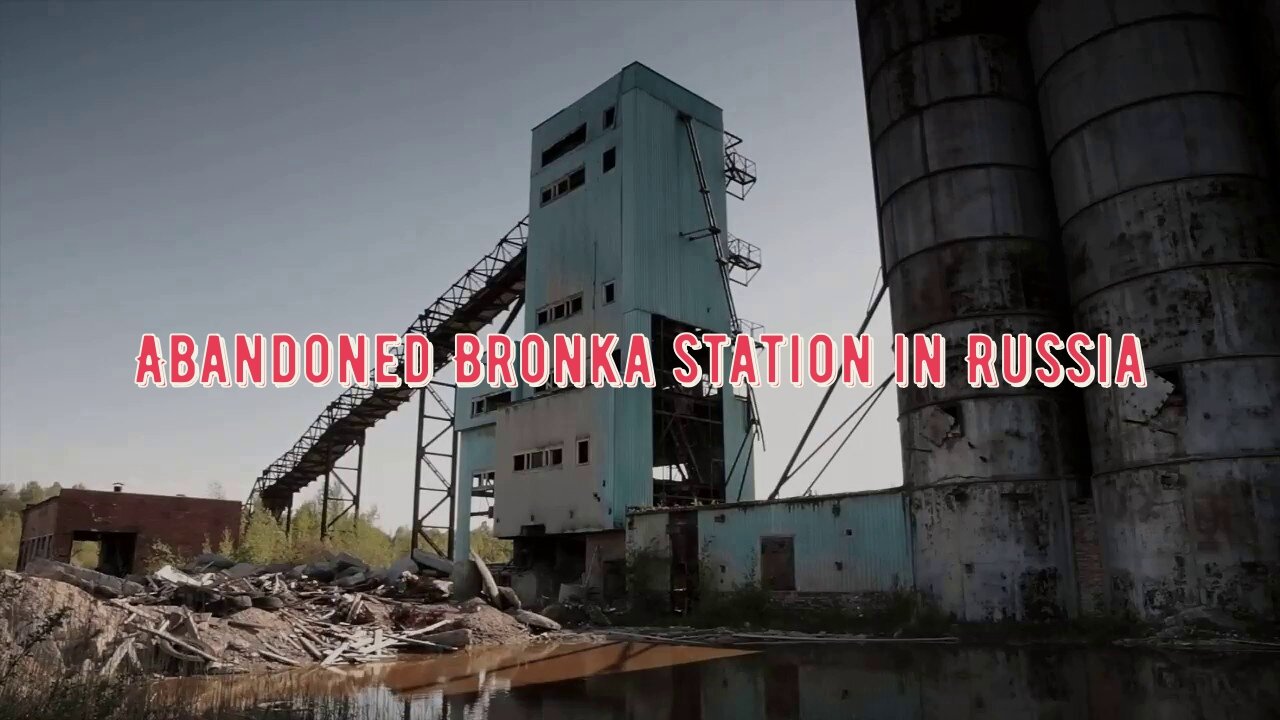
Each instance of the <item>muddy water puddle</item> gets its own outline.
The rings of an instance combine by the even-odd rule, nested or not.
[[[772,648],[760,651],[621,642],[589,645],[551,645],[479,649],[453,655],[358,667],[306,669],[279,674],[165,681],[160,689],[181,695],[194,711],[227,706],[250,708],[237,717],[289,720],[330,718],[497,719],[583,718],[751,719],[870,718],[938,719],[945,718],[1156,718],[1175,720],[1198,718],[1280,718],[1280,654],[1226,654],[1099,649],[828,645]]]

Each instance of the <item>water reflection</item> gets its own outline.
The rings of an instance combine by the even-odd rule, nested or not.
[[[1121,650],[920,646],[831,646],[771,649],[753,653],[715,648],[616,643],[590,646],[541,646],[491,649],[425,660],[345,669],[315,669],[269,677],[238,677],[215,681],[182,681],[172,686],[203,704],[228,699],[350,697],[361,711],[353,717],[530,720],[537,718],[666,718],[672,720],[734,719],[897,718],[924,720],[948,718],[1019,718],[1106,719],[1280,718],[1280,656],[1273,654],[1158,653]]]

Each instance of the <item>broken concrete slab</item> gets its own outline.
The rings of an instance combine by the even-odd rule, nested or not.
[[[369,566],[362,560],[355,556],[345,552],[340,552],[334,557],[333,562],[336,567],[340,570],[352,567],[357,568],[362,571],[368,570]]]
[[[447,559],[429,553],[421,549],[414,549],[411,554],[411,559],[422,568],[431,570],[446,576],[452,576],[454,569],[454,563]]]
[[[506,610],[517,610],[522,609],[522,604],[518,595],[512,588],[504,586],[499,586],[498,591],[500,603],[499,609]]]
[[[418,636],[420,640],[457,649],[467,647],[472,644],[472,635],[470,630],[465,628]]]
[[[125,597],[142,594],[145,589],[139,584],[93,570],[51,560],[44,558],[39,558],[27,564],[24,570],[27,574],[68,583],[95,594],[112,598]]]
[[[507,613],[513,617],[513,618],[531,628],[535,629],[551,631],[560,630],[562,625],[542,615],[525,610],[514,610]]]
[[[263,570],[262,566],[251,563],[239,563],[229,568],[222,571],[225,575],[232,578],[240,579],[252,577],[262,572]]]

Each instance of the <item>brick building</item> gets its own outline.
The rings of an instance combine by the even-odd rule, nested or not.
[[[114,492],[65,489],[58,495],[24,509],[18,564],[19,571],[32,559],[42,557],[70,563],[74,542],[100,542],[99,571],[119,576],[139,571],[145,564],[152,545],[161,542],[182,557],[199,553],[206,542],[216,546],[226,530],[238,538],[241,512],[241,502],[201,498],[124,493],[118,487]]]

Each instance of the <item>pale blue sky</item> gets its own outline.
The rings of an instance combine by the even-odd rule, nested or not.
[[[526,212],[530,128],[637,59],[724,107],[727,128],[745,138],[744,151],[759,164],[760,182],[745,203],[730,199],[728,227],[764,250],[765,270],[736,297],[740,314],[778,332],[852,332],[862,318],[878,256],[853,2],[378,2],[283,2],[7,3],[0,5],[0,482],[80,482],[99,489],[119,480],[137,492],[201,494],[218,481],[232,498],[243,498],[260,470],[289,447],[338,388],[138,390],[133,384],[133,364],[141,333],[398,332]],[[371,432],[366,450],[366,502],[378,505],[386,526],[407,523],[413,465],[412,411],[398,413]],[[901,482],[895,402],[887,396],[817,487],[826,492],[891,486]],[[822,391],[784,387],[759,391],[768,446],[756,473],[761,495],[772,487]],[[878,339],[878,374],[891,370],[887,302],[871,329]],[[831,408],[847,413],[868,391],[839,388]]]

